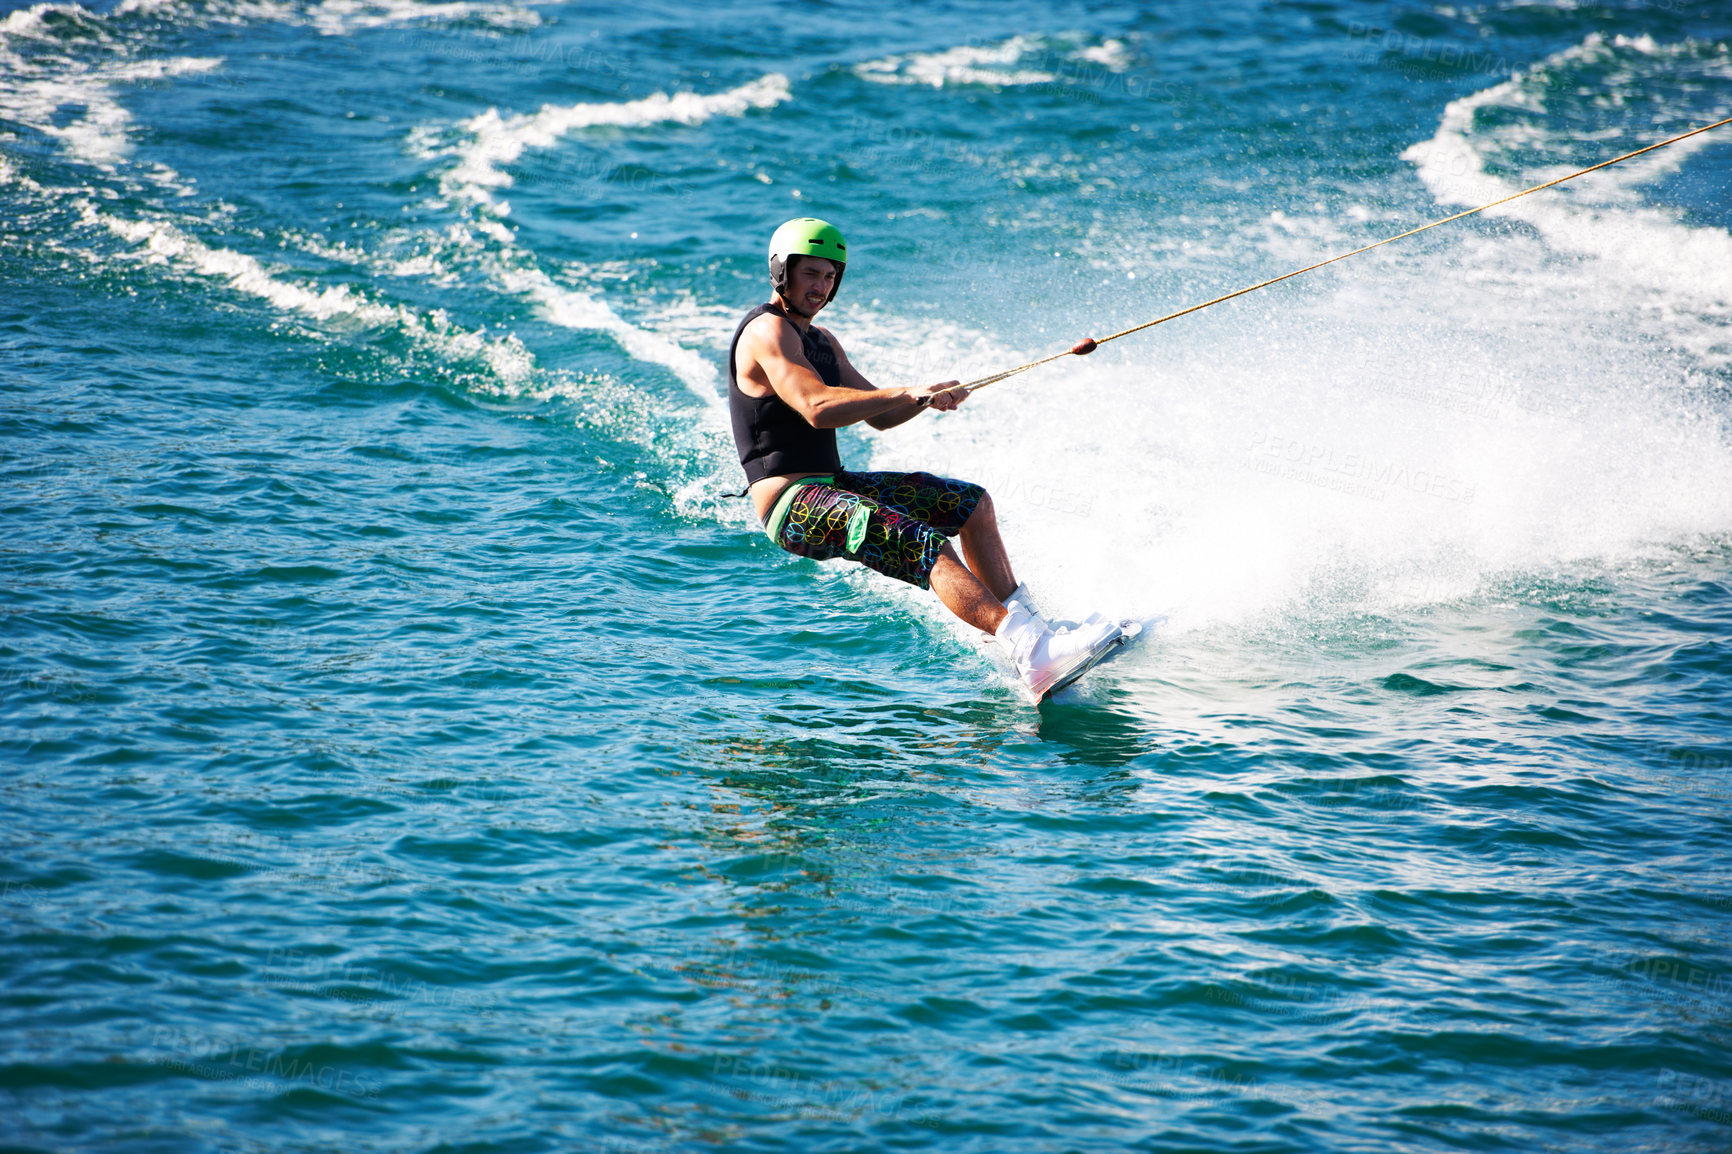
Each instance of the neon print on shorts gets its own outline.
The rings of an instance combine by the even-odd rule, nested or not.
[[[777,542],[787,551],[816,560],[845,557],[886,575],[926,589],[946,538],[957,535],[985,492],[979,485],[920,472],[839,472],[831,485],[808,485],[793,495]],[[849,549],[851,532],[857,547]]]

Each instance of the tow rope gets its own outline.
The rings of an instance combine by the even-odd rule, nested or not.
[[[1429,223],[1353,250],[1100,338],[1085,338],[1066,350],[1010,369],[973,380],[961,386],[961,390],[968,393],[1067,356],[1084,356],[1106,343],[1201,310],[1393,242],[1498,206],[1731,123],[1732,116],[1717,122],[1703,126],[1477,207]]]

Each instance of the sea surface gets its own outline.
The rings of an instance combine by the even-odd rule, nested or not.
[[[842,437],[851,467],[928,468],[989,486],[1019,574],[1055,616],[1101,611],[1150,622],[1146,639],[1048,705],[1029,706],[979,640],[917,589],[773,548],[749,515],[727,426],[721,368],[736,318],[766,296],[765,241],[790,216],[837,222],[853,255],[828,323],[858,367],[884,386],[969,377],[1016,365],[1732,114],[1732,10],[1720,0],[1108,3],[494,3],[487,0],[127,0],[0,8],[0,1149],[11,1152],[1038,1152],[1727,1151],[1732,1130],[1732,126],[980,391],[960,411]]]

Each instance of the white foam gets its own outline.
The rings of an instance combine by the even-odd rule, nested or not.
[[[75,92],[86,107],[84,116],[59,128],[49,123],[30,123],[39,130],[62,139],[75,157],[109,170],[130,153],[131,114],[119,103],[113,87],[211,72],[223,66],[222,57],[185,57],[122,62],[100,66],[62,83],[41,85],[34,94],[41,100],[63,100]]]
[[[437,284],[453,282],[453,275],[438,258],[430,254],[421,254],[416,256],[385,261],[381,269],[385,275],[415,279]]]
[[[471,353],[488,361],[508,385],[520,383],[531,368],[516,341],[483,340],[455,329],[441,318],[424,319],[407,310],[370,301],[345,286],[314,288],[275,276],[255,259],[230,249],[209,247],[166,220],[128,221],[97,212],[86,204],[87,224],[99,224],[140,248],[142,258],[224,281],[230,288],[316,320],[396,326],[456,354]],[[61,142],[68,157],[112,173],[130,155],[132,118],[117,96],[119,86],[208,72],[223,65],[220,58],[181,58],[82,62],[58,56],[30,66],[12,54],[3,61],[9,84],[0,87],[0,113]],[[779,103],[790,95],[786,77],[775,73],[729,91],[706,96],[689,93],[660,94],[624,104],[547,107],[530,116],[502,118],[493,110],[471,122],[478,139],[459,164],[456,179],[491,186],[511,183],[496,166],[514,160],[526,149],[551,146],[567,133],[588,125],[644,126],[667,122],[689,124]],[[592,294],[559,285],[540,271],[511,271],[507,261],[494,281],[503,291],[530,296],[553,324],[607,332],[632,357],[669,368],[708,405],[718,401],[713,364],[675,341],[629,323]],[[475,19],[499,14],[499,6],[329,0],[314,11],[314,24],[325,33],[419,19]],[[361,250],[298,234],[285,239],[328,260],[365,264],[389,275],[448,277],[450,272],[430,253],[402,260],[376,259]],[[41,6],[8,16],[2,28],[9,34],[36,36],[46,33],[45,18],[52,12],[88,18],[77,6]],[[184,198],[195,190],[169,167],[157,163],[138,168],[136,173]],[[470,226],[509,251],[516,243],[510,228],[484,215]],[[518,11],[507,23],[535,22],[534,12]],[[23,184],[22,176],[9,164],[4,179]],[[63,119],[67,107],[81,108],[81,115]],[[288,10],[267,14],[288,19]],[[505,206],[487,204],[502,215]]]
[[[694,412],[644,404],[638,387],[605,373],[546,371],[514,335],[495,336],[454,325],[442,309],[421,314],[403,305],[382,303],[346,284],[315,286],[292,279],[241,252],[205,244],[170,219],[130,220],[104,212],[87,198],[78,203],[86,225],[104,229],[134,246],[131,257],[191,276],[216,279],[229,290],[251,296],[284,313],[303,316],[336,333],[375,328],[404,336],[444,364],[481,361],[488,373],[467,378],[466,386],[516,398],[575,401],[606,435],[649,452],[675,455],[714,475],[688,478],[673,495],[675,506],[688,514],[712,513],[744,522],[750,512],[716,505],[724,470],[733,481],[731,463],[718,451],[727,444],[725,409],[717,402],[714,366],[676,344],[624,321],[604,303],[578,291],[563,288],[536,271],[493,270],[502,290],[530,296],[555,323],[609,332],[635,358],[671,367],[707,404]],[[299,236],[298,247],[317,248],[348,263],[380,263],[357,248]],[[85,249],[75,252],[98,262],[108,259]]]
[[[111,172],[129,155],[132,116],[119,100],[120,87],[210,72],[222,66],[221,57],[175,57],[137,60],[117,57],[118,48],[107,36],[98,36],[94,50],[111,56],[108,60],[77,57],[53,50],[54,36],[45,19],[52,13],[100,28],[99,20],[77,5],[42,5],[12,13],[0,25],[0,115],[61,143],[68,158]],[[150,180],[165,180],[175,189],[183,186],[170,170],[150,169],[143,174]],[[42,41],[29,52],[16,51],[11,42],[18,39]]]
[[[54,202],[77,195],[89,195],[92,190],[88,187],[74,188],[48,187],[41,184],[20,170],[15,162],[0,155],[0,183],[9,183],[34,195],[38,202]]]
[[[603,406],[612,432],[647,449],[677,446],[690,459],[707,460],[726,438],[714,363],[661,332],[628,322],[596,294],[560,282],[530,265],[485,190],[511,184],[501,166],[586,126],[646,127],[667,123],[691,125],[778,104],[791,96],[786,76],[772,74],[725,92],[658,94],[622,104],[549,105],[528,116],[502,117],[495,109],[470,121],[471,142],[458,151],[457,188],[473,183],[484,191],[459,198],[488,210],[451,226],[449,238],[468,261],[478,261],[499,291],[527,297],[555,325],[607,333],[630,358],[669,369],[705,404],[697,416],[634,423],[623,416],[643,409],[623,402],[632,387],[598,374],[546,373],[514,336],[492,336],[454,326],[441,310],[426,314],[373,298],[350,284],[316,284],[271,268],[243,252],[198,240],[182,217],[123,218],[96,207],[112,190],[82,190],[75,200],[86,227],[99,227],[133,247],[124,256],[204,278],[335,331],[379,327],[403,334],[444,360],[471,359],[486,363],[491,375],[478,386],[543,398],[561,396]],[[122,87],[214,70],[224,62],[214,58],[129,59],[127,42],[102,31],[103,20],[74,5],[40,5],[0,21],[0,113],[59,142],[62,156],[114,174],[131,156],[132,117],[120,100]],[[478,21],[502,28],[538,24],[534,10],[475,3],[416,4],[400,0],[327,0],[309,12],[292,4],[227,4],[212,18],[309,24],[326,35],[421,20]],[[284,240],[327,261],[362,266],[377,274],[449,280],[453,274],[440,256],[425,251],[401,258],[308,234],[287,234]],[[82,42],[79,57],[55,50],[54,14],[88,22],[98,35]],[[165,165],[149,162],[126,170],[185,198],[193,187]],[[169,0],[126,0],[116,15],[169,16]],[[714,478],[701,478],[683,487],[676,503],[692,510],[704,504]],[[8,160],[0,163],[0,182],[43,192]],[[437,132],[421,131],[410,142],[425,154],[439,156]],[[43,41],[24,55],[7,49],[7,38]],[[99,263],[112,258],[80,249],[77,253]],[[405,238],[386,236],[383,248]]]
[[[7,14],[0,22],[0,115],[19,121],[63,143],[68,158],[113,173],[129,157],[132,117],[116,95],[119,87],[208,72],[223,66],[220,58],[127,59],[128,42],[108,28],[113,21],[135,16],[160,16],[172,12],[175,0],[125,0],[104,16],[77,4],[42,3]],[[207,24],[267,21],[311,25],[326,35],[344,35],[354,30],[421,21],[467,21],[514,29],[539,25],[540,17],[533,9],[498,3],[456,2],[417,3],[413,0],[326,0],[309,11],[304,5],[266,0],[239,0],[201,8],[198,17]],[[39,48],[54,45],[59,38],[49,19],[54,16],[81,24],[94,35],[77,53],[41,51],[21,55],[16,46],[30,40]],[[191,184],[165,165],[154,164],[136,174],[181,196],[193,195]],[[64,118],[67,109],[81,110],[73,119]],[[93,59],[98,52],[111,59]]]
[[[331,36],[344,35],[357,30],[424,21],[472,21],[503,29],[518,29],[536,27],[543,21],[533,8],[503,4],[467,2],[463,0],[419,4],[413,0],[324,0],[310,13],[310,23],[321,33]]]
[[[473,357],[483,360],[506,388],[523,386],[535,369],[533,357],[513,336],[494,338],[453,325],[440,309],[424,317],[403,306],[375,303],[345,284],[315,289],[274,275],[254,257],[228,249],[208,246],[167,220],[127,220],[102,212],[86,200],[80,205],[85,224],[104,228],[137,247],[140,259],[224,282],[231,290],[262,299],[275,308],[325,322],[343,320],[369,327],[387,327],[405,332],[415,340],[447,357]]]
[[[993,490],[1018,572],[1054,611],[1169,615],[1168,632],[1250,623],[1315,608],[1346,615],[1467,597],[1514,573],[1601,573],[1732,532],[1732,460],[1717,383],[1726,366],[1725,319],[1732,296],[1732,255],[1725,229],[1686,226],[1675,212],[1643,202],[1641,187],[1686,162],[1698,139],[1632,163],[1568,201],[1519,200],[1506,211],[1535,230],[1444,232],[1212,310],[981,391],[957,413],[924,417],[872,439],[872,468],[930,468],[981,481]],[[1549,84],[1575,94],[1584,69],[1631,69],[1604,90],[1644,91],[1641,68],[1720,68],[1677,47],[1590,40],[1524,75],[1449,105],[1431,144],[1410,154],[1439,199],[1477,204],[1517,190],[1485,161],[1495,147],[1565,151],[1538,126]],[[941,369],[956,335],[925,335],[926,322],[882,324],[867,309],[834,322],[856,364],[902,359],[945,376],[1012,365],[1067,344],[1081,333],[1054,334],[1031,349],[980,337],[954,374]],[[1241,231],[1267,254],[1270,274],[1364,241],[1370,213],[1352,226],[1292,209]],[[1499,129],[1477,129],[1473,110],[1494,104]]]
[[[981,392],[957,413],[920,420],[877,438],[870,464],[877,468],[927,468],[977,480],[993,490],[1020,575],[1064,613],[1099,608],[1145,617],[1169,613],[1176,629],[1245,621],[1313,599],[1340,598],[1359,608],[1468,595],[1494,573],[1639,554],[1649,544],[1732,530],[1732,459],[1713,422],[1698,420],[1663,387],[1678,364],[1654,364],[1639,347],[1597,347],[1592,407],[1581,413],[1560,410],[1562,398],[1580,389],[1580,364],[1513,363],[1503,339],[1459,339],[1423,318],[1438,284],[1435,275],[1380,279],[1332,326],[1312,315],[1246,318],[1262,337],[1221,350],[1155,337],[1159,350],[1046,369]],[[1610,381],[1641,387],[1641,399],[1618,396]]]
[[[681,290],[673,298],[650,304],[644,319],[654,330],[706,348],[717,354],[725,354],[742,310],[732,304],[704,303],[696,299],[689,290]]]
[[[430,4],[409,0],[324,0],[313,8],[286,0],[231,0],[227,4],[201,5],[197,16],[204,23],[274,22],[310,26],[326,36],[340,36],[359,30],[423,22],[470,22],[504,30],[517,30],[539,26],[543,22],[536,9],[505,3],[485,3],[474,0],[436,0]],[[172,14],[180,0],[124,0],[104,15],[74,3],[40,3],[8,14],[0,23],[0,43],[13,36],[41,39],[49,35],[46,19],[50,14],[87,22],[96,28],[111,20],[136,16],[159,17]]]
[[[1114,72],[1123,72],[1130,64],[1125,44],[1117,39],[1107,39],[1098,45],[1086,46],[1076,51],[1073,57],[1087,62],[1101,65]]]
[[[825,313],[822,323],[842,342],[850,362],[879,387],[929,384],[951,379],[967,380],[1028,359],[1038,346],[1012,347],[985,330],[952,319],[940,317],[906,317],[884,309],[843,299]]]
[[[662,365],[675,373],[699,399],[710,405],[721,404],[716,367],[702,356],[657,333],[629,324],[602,300],[584,291],[559,285],[538,268],[500,269],[494,280],[506,292],[528,296],[540,306],[540,314],[550,322],[567,328],[607,332],[629,355],[641,361]]]
[[[13,37],[43,39],[47,32],[46,18],[51,14],[70,18],[87,20],[96,18],[92,13],[77,4],[38,3],[29,7],[11,12],[0,22],[0,42]]]
[[[1040,50],[1040,41],[1020,35],[995,44],[981,46],[965,45],[935,53],[913,53],[886,57],[857,64],[853,70],[857,76],[876,83],[922,85],[938,88],[955,85],[1015,86],[1052,83],[1056,78],[1053,73],[1034,69],[1015,70],[1014,66],[1026,56]]]
[[[168,222],[125,220],[96,210],[87,203],[85,207],[86,224],[97,224],[142,249],[142,257],[151,264],[174,264],[195,273],[223,280],[234,290],[264,299],[277,308],[299,312],[320,321],[348,315],[370,325],[395,322],[399,315],[396,309],[367,301],[342,284],[318,291],[273,277],[255,258],[232,250],[209,247]]]
[[[554,147],[570,133],[593,127],[646,128],[661,124],[697,125],[719,116],[740,116],[753,109],[773,107],[791,98],[786,76],[775,72],[729,90],[714,94],[662,93],[627,102],[546,105],[531,114],[504,115],[492,108],[460,125],[468,140],[454,147],[444,144],[441,130],[424,125],[410,132],[408,149],[428,160],[454,154],[458,162],[440,175],[441,195],[479,211],[453,234],[459,242],[477,248],[476,232],[490,239],[502,252],[484,261],[494,286],[505,292],[530,298],[543,318],[562,327],[608,333],[631,358],[670,369],[707,407],[720,404],[717,372],[711,361],[660,332],[628,322],[595,293],[558,282],[523,257],[515,232],[500,219],[509,213],[509,204],[493,196],[495,191],[512,185],[508,168],[528,150]]]
[[[1613,40],[1614,46],[1630,48],[1647,55],[1660,55],[1662,51],[1660,47],[1650,34],[1645,33],[1637,37],[1633,38],[1620,34],[1614,36]]]
[[[1555,250],[1604,262],[1603,276],[1622,277],[1648,294],[1647,307],[1696,313],[1698,320],[1673,336],[1705,355],[1719,345],[1723,364],[1729,359],[1722,328],[1732,314],[1732,235],[1725,229],[1687,226],[1675,209],[1639,205],[1636,188],[1674,171],[1698,151],[1717,143],[1713,134],[1704,134],[1573,182],[1559,190],[1536,193],[1491,210],[1486,214],[1517,219],[1537,228]],[[1442,203],[1467,206],[1490,202],[1574,170],[1568,165],[1536,171],[1518,184],[1487,170],[1486,151],[1531,144],[1539,131],[1522,118],[1499,130],[1477,130],[1477,112],[1492,106],[1543,115],[1545,84],[1551,72],[1588,62],[1604,61],[1620,50],[1676,63],[1693,45],[1659,46],[1648,37],[1607,41],[1596,33],[1578,45],[1547,58],[1542,66],[1447,105],[1435,136],[1401,154],[1417,166],[1420,179]],[[1732,78],[1732,67],[1711,63],[1705,71],[1722,79]]]
[[[730,90],[706,96],[687,92],[669,94],[658,92],[633,102],[585,103],[565,106],[545,105],[535,113],[503,116],[494,108],[462,123],[472,140],[456,150],[460,162],[441,176],[441,192],[503,216],[509,208],[492,197],[492,190],[510,186],[513,178],[504,170],[528,150],[551,147],[572,131],[599,126],[642,127],[663,123],[697,125],[716,116],[739,116],[754,108],[770,108],[790,98],[789,82],[784,75],[773,73]],[[423,150],[432,150],[426,134],[412,139]]]

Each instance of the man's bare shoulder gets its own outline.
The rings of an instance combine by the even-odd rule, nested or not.
[[[791,322],[773,313],[765,312],[749,322],[741,335],[741,346],[756,354],[785,348],[790,338],[798,347],[798,334]]]

